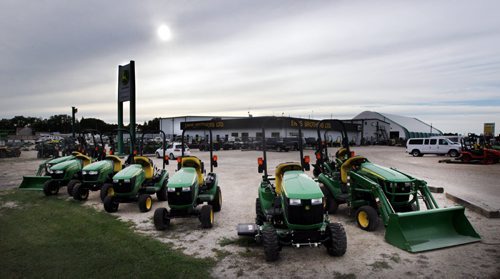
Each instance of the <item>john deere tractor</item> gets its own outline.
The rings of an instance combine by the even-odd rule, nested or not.
[[[339,120],[323,120],[318,123],[318,148],[316,152],[317,161],[315,166],[319,181],[322,185],[322,190],[327,199],[327,207],[330,213],[335,213],[340,204],[346,204],[354,215],[360,228],[367,231],[373,231],[378,227],[380,217],[386,227],[385,240],[393,245],[410,252],[418,252],[479,241],[480,238],[464,214],[464,208],[460,206],[445,208],[439,208],[428,187],[426,182],[394,169],[381,166],[372,163],[366,158],[362,156],[356,156],[349,148],[345,124]],[[330,158],[321,136],[321,130],[336,130],[342,133],[342,146],[336,153],[334,159]]]
[[[163,169],[156,168],[150,158],[143,156],[143,144],[145,134],[156,134],[160,133],[163,137],[163,150],[165,150],[166,137],[164,131],[155,131],[151,132],[143,132],[141,139],[140,156],[135,156],[135,150],[128,156],[131,164],[114,175],[112,185],[113,193],[109,193],[103,200],[104,208],[107,212],[117,212],[120,203],[137,202],[141,212],[147,212],[151,210],[152,206],[152,194],[156,194],[158,200],[163,201],[167,200],[167,184],[169,175],[164,165],[168,164],[168,159],[163,153]]]
[[[105,156],[103,160],[95,162],[84,167],[82,170],[80,179],[76,179],[69,182],[73,184],[72,195],[75,200],[87,200],[90,191],[100,191],[100,197],[103,202],[107,195],[113,195],[114,193],[112,182],[115,174],[122,170],[124,165],[119,157],[113,154],[113,137],[110,135],[110,154]],[[128,129],[120,129],[118,130],[130,133]],[[133,149],[133,144],[131,140],[130,142]],[[125,161],[129,163],[129,160]],[[102,142],[102,135],[101,140]]]
[[[217,165],[217,156],[213,154],[212,132],[209,128],[209,138],[210,142],[209,146],[210,156],[210,172],[205,177],[204,163],[198,158],[194,156],[184,156],[184,134],[189,129],[185,128],[182,134],[182,156],[177,158],[178,166],[177,172],[172,176],[167,185],[168,193],[168,202],[170,211],[166,208],[159,208],[155,210],[154,217],[154,223],[157,230],[166,230],[169,226],[171,219],[185,217],[198,216],[201,223],[202,228],[211,228],[214,223],[214,212],[221,211],[222,201],[222,196],[217,177],[213,170]]]
[[[300,161],[283,163],[277,166],[273,176],[268,174],[267,167],[265,127],[262,128],[262,143],[263,157],[258,158],[258,172],[264,174],[258,190],[258,197],[256,201],[256,224],[238,224],[238,236],[254,236],[258,242],[263,243],[266,261],[277,261],[282,246],[289,245],[299,248],[304,246],[317,247],[323,244],[330,256],[341,256],[345,254],[347,246],[347,238],[343,227],[340,223],[330,222],[329,217],[325,210],[325,198],[318,184],[303,171],[309,169],[309,156],[303,156],[301,121],[289,118],[299,129],[299,147]]]

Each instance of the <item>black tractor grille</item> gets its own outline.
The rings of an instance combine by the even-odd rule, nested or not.
[[[122,180],[118,181],[120,182],[114,183],[113,184],[113,188],[114,192],[119,193],[128,193],[132,191],[133,187],[133,181],[129,182],[125,182]]]
[[[85,174],[87,175],[83,175],[83,180],[86,181],[97,181],[98,179],[99,174],[98,176],[98,174],[94,175]]]
[[[175,188],[175,192],[168,192],[168,203],[172,205],[184,205],[191,204],[193,200],[193,196],[192,198],[193,192],[191,191],[182,191],[182,188]]]
[[[63,173],[55,173],[55,172],[51,174],[52,179],[58,180],[63,179],[65,174]]]
[[[288,222],[291,224],[304,225],[308,225],[317,224],[323,222],[323,218],[324,210],[322,204],[315,205],[311,205],[311,200],[307,199],[301,200],[301,205],[289,205],[289,199],[286,199],[286,206],[285,204],[286,209]]]

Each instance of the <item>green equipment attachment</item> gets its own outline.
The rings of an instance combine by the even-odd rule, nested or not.
[[[429,210],[390,214],[388,223],[386,228],[385,239],[387,242],[402,249],[413,253],[453,246],[480,241],[480,237],[474,229],[464,214],[464,207],[456,206],[457,207],[429,209]]]
[[[49,176],[42,176],[43,173],[44,175],[46,163],[50,160],[48,160],[39,165],[39,167],[35,176],[23,176],[23,178],[22,182],[19,187],[19,189],[24,190],[33,190],[42,191],[45,182],[51,179],[51,177]]]

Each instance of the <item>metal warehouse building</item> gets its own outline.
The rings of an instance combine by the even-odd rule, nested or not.
[[[416,118],[370,111],[364,111],[353,118],[352,122],[357,123],[361,125],[361,136],[365,142],[375,142],[383,140],[392,139],[399,141],[404,141],[409,138],[416,137],[425,137],[442,135],[443,133],[434,127]]]

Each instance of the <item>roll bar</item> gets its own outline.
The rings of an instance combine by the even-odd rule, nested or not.
[[[213,156],[213,144],[212,129],[210,128],[206,128],[205,131],[209,131],[209,137],[210,143],[209,141],[210,160],[210,172],[213,172],[213,168],[214,166],[217,167],[217,160],[213,158],[216,156]],[[185,137],[185,132],[191,129],[188,128],[186,126],[182,133],[181,137],[181,141],[182,149],[181,157],[184,157],[185,147],[184,141]]]
[[[140,144],[140,151],[141,157],[143,154],[143,145],[144,135],[147,134],[161,134],[162,136],[163,141],[162,142],[162,148],[163,152],[162,161],[163,161],[162,168],[165,169],[165,165],[168,164],[168,159],[167,161],[165,157],[166,141],[166,134],[161,130],[155,130],[151,131],[146,131],[142,132]]]
[[[340,130],[342,137],[342,146],[346,149],[348,154],[350,154],[350,150],[347,132],[344,122],[338,119],[324,119],[320,121],[319,121],[317,125],[317,134],[318,138],[317,142],[318,148],[317,152],[321,152],[320,153],[322,156],[324,152],[324,158],[328,158],[328,154],[327,145],[323,146],[322,142],[324,138],[325,140],[327,131],[325,131],[323,139],[321,137],[321,131],[322,129],[327,130],[336,130],[334,129],[333,129],[333,124],[336,123],[340,124],[341,129]],[[332,128],[329,129],[321,128],[322,123],[330,123],[332,124]]]

